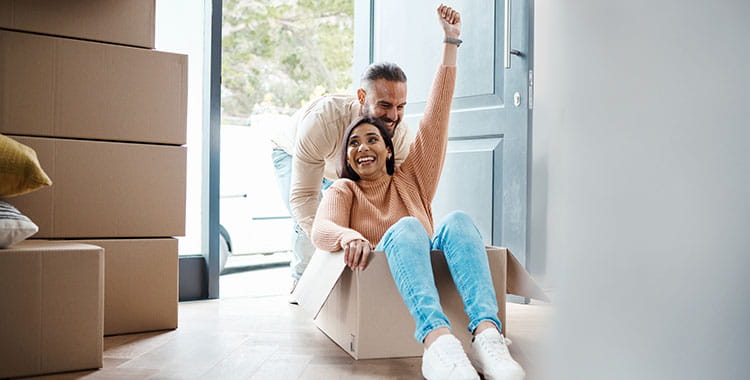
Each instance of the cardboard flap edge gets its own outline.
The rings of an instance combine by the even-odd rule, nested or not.
[[[311,314],[314,320],[322,308],[346,267],[342,255],[342,251],[333,252],[329,252],[316,249],[305,271],[298,281],[297,285],[290,298],[290,302],[296,302],[306,313]]]
[[[549,298],[531,276],[518,261],[510,250],[506,248],[507,256],[507,293],[524,297],[531,298],[547,302],[552,302]]]

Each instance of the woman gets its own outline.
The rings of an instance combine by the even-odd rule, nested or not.
[[[394,167],[393,144],[384,125],[378,118],[360,118],[351,124],[344,135],[341,176],[325,193],[313,225],[312,240],[318,248],[329,251],[344,250],[344,260],[350,268],[365,269],[371,249],[385,251],[395,283],[416,323],[415,338],[425,346],[421,373],[428,379],[479,379],[478,375],[472,364],[488,379],[523,379],[524,373],[520,366],[511,358],[500,331],[501,325],[497,317],[498,308],[485,249],[479,231],[466,214],[455,212],[447,216],[433,233],[431,204],[436,190],[447,148],[448,123],[456,73],[456,58],[461,26],[460,13],[442,4],[437,10],[445,38],[442,63],[435,78],[417,136],[406,159],[398,168]],[[433,278],[430,257],[431,248],[443,251],[470,320],[469,329],[475,336],[472,344],[471,361],[464,352],[460,343],[450,332],[450,324],[442,310]]]

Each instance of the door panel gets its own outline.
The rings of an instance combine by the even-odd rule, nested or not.
[[[502,157],[502,138],[489,138],[486,139],[450,141],[443,173],[462,173],[465,177],[475,179],[471,181],[451,181],[441,180],[436,196],[433,202],[433,212],[436,224],[447,214],[455,210],[461,210],[471,215],[478,226],[486,245],[492,244],[492,238],[494,234],[492,228],[501,225],[500,210],[493,210],[493,200],[496,196],[495,189],[501,188],[502,180],[501,165],[496,165],[495,161]]]
[[[525,266],[527,252],[528,128],[529,109],[527,105],[529,54],[529,0],[513,0],[510,4],[510,47],[521,54],[510,56],[511,68],[505,69],[505,0],[479,2],[464,0],[450,3],[462,13],[463,27],[461,38],[464,42],[459,49],[457,83],[452,110],[448,152],[438,191],[433,204],[436,223],[448,212],[458,209],[465,211],[473,217],[484,237],[486,243],[508,247]],[[388,61],[398,63],[408,76],[407,122],[415,130],[424,110],[426,98],[442,53],[442,32],[437,22],[435,12],[438,2],[408,2],[393,0],[373,0],[355,3],[355,72],[359,75],[370,62]]]

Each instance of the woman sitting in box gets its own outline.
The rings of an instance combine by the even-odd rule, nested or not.
[[[467,214],[460,212],[451,213],[440,223],[434,233],[431,206],[441,172],[446,152],[450,109],[455,84],[457,51],[461,26],[460,13],[442,4],[437,11],[445,36],[442,63],[435,78],[417,136],[406,159],[398,168],[394,168],[393,143],[380,119],[362,118],[354,121],[345,132],[340,179],[331,186],[322,199],[312,230],[312,240],[318,248],[329,251],[344,250],[344,262],[352,269],[364,269],[372,249],[385,251],[390,269],[398,289],[416,323],[415,338],[424,345],[422,372],[427,379],[478,379],[477,369],[488,379],[522,379],[525,375],[519,364],[512,359],[506,345],[497,316],[498,307],[483,241],[477,228]],[[433,277],[430,258],[431,249],[442,250],[470,321],[468,328],[475,335],[469,360],[460,343],[451,333],[450,324],[441,307]]]

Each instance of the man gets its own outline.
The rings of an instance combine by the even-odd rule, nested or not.
[[[337,162],[344,131],[353,120],[360,116],[369,116],[379,118],[384,122],[393,137],[396,165],[400,164],[407,156],[412,137],[402,120],[406,103],[406,75],[397,65],[390,63],[378,63],[369,66],[363,74],[356,97],[341,95],[331,95],[318,98],[302,108],[292,117],[292,122],[272,141],[274,145],[273,160],[282,196],[295,222],[293,256],[290,264],[292,271],[293,289],[308,263],[315,249],[308,238],[318,205],[321,189],[326,189],[338,176]]]

